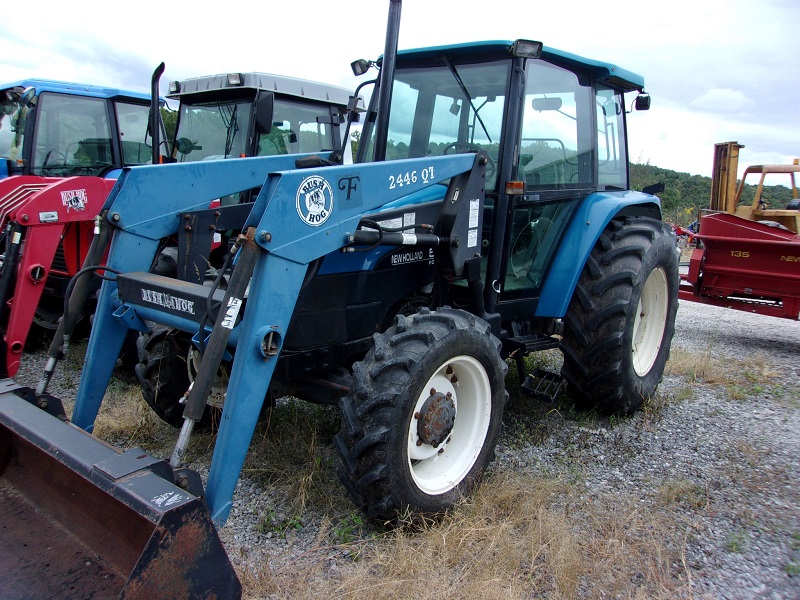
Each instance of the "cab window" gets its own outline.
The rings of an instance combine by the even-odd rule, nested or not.
[[[42,93],[39,98],[32,159],[32,174],[50,176],[100,175],[114,165],[110,125],[105,101],[97,98],[81,97],[50,93]]]
[[[331,109],[329,105],[323,104],[288,102],[276,98],[274,104],[274,113],[272,127],[269,134],[259,136],[257,147],[257,156],[309,153],[333,150],[333,127],[329,122],[331,118]]]
[[[526,74],[526,89],[519,160],[519,178],[525,181],[527,189],[557,189],[572,186],[590,186],[593,181],[593,164],[594,144],[591,132],[591,88],[581,82],[576,74],[544,61],[527,61]]]

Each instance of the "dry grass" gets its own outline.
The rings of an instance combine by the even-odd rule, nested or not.
[[[245,467],[246,477],[284,492],[285,504],[281,509],[289,519],[303,518],[309,505],[326,517],[313,547],[300,557],[273,553],[267,564],[247,564],[237,569],[247,598],[468,598],[472,599],[559,598],[673,598],[687,595],[690,574],[682,559],[688,529],[685,513],[705,509],[707,491],[684,481],[665,483],[652,498],[642,499],[611,494],[588,497],[581,480],[564,476],[547,479],[526,472],[494,472],[475,493],[439,521],[387,530],[357,527],[355,510],[335,476],[335,458],[330,439],[339,426],[337,410],[284,399],[265,414],[255,433]],[[158,420],[142,400],[138,386],[111,385],[97,422],[97,434],[105,439],[123,438],[147,448],[166,435],[174,442],[175,431]],[[708,353],[690,353],[674,348],[668,370],[693,382],[707,382],[725,386],[748,385],[748,373],[769,374],[756,362],[722,365]],[[212,434],[193,435],[191,450],[197,455],[212,450]],[[540,409],[528,408],[514,416],[527,422],[541,418]],[[657,413],[666,399],[653,400],[644,409]],[[289,521],[262,525],[278,529],[290,525]]]
[[[335,473],[335,452],[332,446],[332,439],[340,426],[338,410],[329,406],[313,405],[294,398],[285,398],[266,410],[255,431],[243,472],[250,478],[279,488],[284,492],[292,511],[301,515],[309,502],[322,506],[328,504],[341,505],[348,501]]]
[[[723,387],[726,391],[728,398],[735,400],[742,400],[748,396],[762,393],[767,386],[774,386],[780,383],[781,373],[763,358],[758,356],[742,360],[714,357],[711,350],[700,352],[692,352],[679,348],[673,347],[664,374],[684,377],[689,383],[703,383]]]
[[[688,577],[680,566],[684,535],[670,506],[643,508],[637,501],[616,497],[592,501],[580,495],[577,489],[556,479],[543,479],[527,474],[498,473],[488,478],[475,494],[437,522],[391,530],[383,537],[362,541],[358,559],[331,572],[326,561],[272,561],[271,565],[241,573],[246,598],[353,598],[378,597],[386,599],[431,598],[506,599],[539,597],[556,598],[673,598],[685,591]]]

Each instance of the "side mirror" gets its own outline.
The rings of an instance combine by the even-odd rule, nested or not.
[[[256,98],[255,119],[256,134],[268,134],[271,130],[273,121],[274,107],[274,94],[271,92],[260,90]]]
[[[27,107],[35,104],[36,90],[34,87],[27,87],[20,96],[19,100],[20,104]]]
[[[640,93],[635,100],[635,109],[638,111],[645,111],[650,109],[651,100],[649,94],[644,93]]]

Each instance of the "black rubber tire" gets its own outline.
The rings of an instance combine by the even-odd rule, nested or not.
[[[181,402],[190,384],[186,361],[190,342],[188,335],[180,331],[161,325],[150,323],[151,332],[139,334],[136,344],[138,352],[139,362],[135,367],[135,373],[141,387],[144,400],[162,420],[175,427],[181,427],[183,423],[183,406]],[[204,415],[198,425],[208,425],[209,418],[209,410],[207,406]]]
[[[561,371],[568,384],[567,390],[580,409],[595,409],[607,414],[629,414],[640,408],[645,400],[653,396],[660,381],[669,355],[678,304],[679,273],[678,266],[679,258],[674,234],[669,226],[656,219],[644,217],[627,217],[611,221],[601,235],[584,267],[567,312],[561,346],[565,361]],[[635,334],[639,340],[645,328],[637,326],[649,318],[654,325],[645,335],[649,343],[640,345],[644,350],[635,356],[633,349]],[[643,290],[651,275],[643,312],[640,304]],[[660,291],[653,299],[652,289]]]
[[[371,518],[389,522],[409,512],[415,515],[433,516],[446,510],[471,491],[493,457],[507,396],[504,385],[507,366],[500,356],[500,343],[486,322],[466,312],[445,307],[432,312],[426,308],[411,316],[398,315],[393,325],[383,334],[375,334],[373,347],[362,361],[354,365],[352,393],[340,400],[343,428],[333,439],[343,461],[338,474],[354,502]],[[440,441],[415,442],[419,437],[420,402],[427,396],[431,399],[434,384],[443,392],[450,388],[456,400],[455,423]],[[416,453],[433,454],[416,459],[412,464],[411,456]],[[453,374],[459,378],[458,384],[453,383]],[[436,464],[434,455],[443,461]],[[437,472],[443,465],[446,473]],[[434,472],[425,472],[431,466]]]

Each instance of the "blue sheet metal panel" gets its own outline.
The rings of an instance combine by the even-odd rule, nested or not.
[[[564,317],[581,272],[592,249],[606,225],[624,208],[637,205],[661,205],[657,197],[634,191],[621,191],[619,192],[598,192],[589,195],[578,209],[571,222],[555,255],[542,289],[535,315],[543,317]]]
[[[305,264],[345,245],[345,234],[354,232],[363,216],[399,199],[451,178],[472,168],[475,160],[475,154],[456,155],[288,171],[276,178],[269,202],[258,225],[258,231],[268,233],[270,242],[260,235],[255,240],[272,254]],[[399,173],[404,176],[402,186],[397,183]]]

